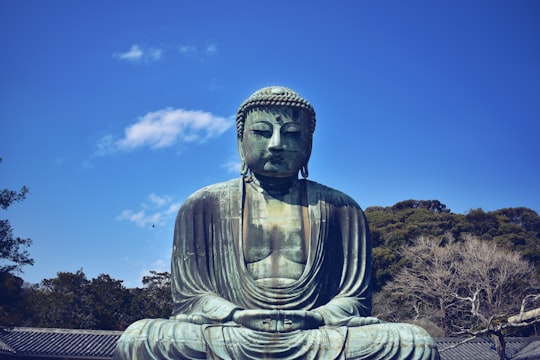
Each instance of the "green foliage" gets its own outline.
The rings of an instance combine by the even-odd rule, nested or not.
[[[383,285],[392,279],[405,264],[401,252],[404,247],[411,245],[412,241],[421,236],[428,236],[439,237],[450,234],[457,239],[464,234],[472,234],[484,240],[493,241],[503,248],[513,251],[518,251],[535,266],[536,272],[540,275],[540,217],[535,211],[523,207],[502,209],[490,212],[485,212],[481,209],[470,210],[466,215],[452,213],[444,204],[437,200],[406,200],[389,207],[370,207],[365,211],[370,227],[373,245],[374,276],[373,281],[374,290],[379,291]]]
[[[23,280],[12,273],[22,271],[22,267],[26,265],[33,265],[34,261],[31,257],[27,249],[32,243],[31,239],[25,239],[13,236],[13,230],[8,220],[0,219],[0,326],[10,326],[20,321],[20,311],[18,308],[21,298]],[[7,189],[0,190],[0,206],[3,210],[7,210],[14,202],[19,202],[24,200],[29,190],[27,187],[23,186],[20,191],[15,191]],[[2,162],[2,158],[0,158],[0,163]]]
[[[116,280],[105,274],[102,274],[92,280],[88,285],[89,301],[89,305],[91,309],[95,323],[92,328],[101,329],[124,330],[131,321],[131,317],[128,311],[130,308],[130,295],[129,290],[124,287],[121,280]]]
[[[23,283],[23,279],[8,272],[0,272],[0,326],[13,326],[17,324],[21,321],[19,305],[23,297],[23,291],[22,287]]]
[[[3,210],[7,210],[7,209],[11,204],[15,202],[19,202],[25,199],[26,195],[29,191],[29,187],[23,186],[19,192],[7,189],[0,190],[0,206]],[[0,161],[1,163],[1,159],[0,157]]]
[[[171,276],[169,272],[164,272],[150,271],[151,275],[143,277],[143,283],[145,287],[141,289],[131,289],[132,299],[130,313],[136,315],[137,319],[148,318],[166,318],[170,317],[173,308],[171,288]]]
[[[17,237],[14,237],[12,228],[8,220],[0,220],[0,273],[9,273],[22,270],[22,266],[27,265],[33,265],[34,261],[30,256],[27,249],[32,243],[31,239],[25,239]],[[14,202],[19,202],[24,200],[29,190],[26,186],[23,186],[19,192],[7,189],[0,190],[0,206],[3,210],[7,210]],[[0,163],[2,162],[2,158],[0,158]]]
[[[41,305],[36,313],[40,326],[51,327],[89,329],[94,328],[96,321],[93,315],[90,303],[90,293],[87,288],[90,283],[81,269],[75,273],[63,272],[59,272],[56,278],[42,280],[41,287],[43,298],[39,305]]]
[[[126,289],[120,280],[113,279],[108,274],[102,274],[89,281],[83,271],[79,269],[76,273],[64,272],[59,272],[55,278],[45,279],[38,285],[27,288],[21,288],[22,283],[21,279],[4,286],[11,289],[11,303],[19,305],[14,306],[13,317],[6,325],[87,329],[116,330],[123,330],[134,321],[144,318],[168,318],[172,311],[172,302],[170,286],[170,273],[151,271],[151,275],[143,278],[144,288]],[[0,290],[3,290],[3,285],[0,281]],[[0,296],[1,300],[6,296]]]

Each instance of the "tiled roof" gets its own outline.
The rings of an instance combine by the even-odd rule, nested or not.
[[[0,354],[12,354],[51,357],[49,356],[67,357],[74,359],[111,359],[117,342],[122,333],[121,331],[81,330],[42,328],[27,328],[21,327],[0,331]]]
[[[455,346],[466,339],[463,338],[440,338],[436,339],[442,360],[456,360],[460,359],[475,360],[499,360],[494,343],[488,338],[477,338],[466,342],[458,346]],[[509,337],[505,337],[506,347],[506,355],[511,359],[540,359],[540,353],[536,353],[536,357],[516,357],[524,348],[531,344],[538,343],[538,338]]]
[[[26,328],[20,327],[0,332],[0,359],[4,355],[26,356],[50,358],[89,359],[111,359],[117,342],[121,335],[122,331],[82,330],[39,328]],[[438,338],[436,341],[441,352],[441,360],[498,360],[494,343],[488,338],[478,338],[457,346],[453,347],[461,342],[464,338]],[[529,360],[540,359],[540,340],[536,338],[528,338],[506,337],[506,354],[511,359]]]
[[[530,343],[515,356],[515,359],[523,360],[540,359],[540,341],[536,341]]]

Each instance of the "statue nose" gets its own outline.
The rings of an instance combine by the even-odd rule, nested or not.
[[[272,150],[279,150],[283,149],[283,144],[281,135],[280,131],[274,131],[271,138],[269,143],[268,148]]]

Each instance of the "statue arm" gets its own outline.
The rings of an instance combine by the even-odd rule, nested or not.
[[[215,220],[219,218],[219,204],[214,195],[210,192],[199,191],[187,199],[179,211],[175,226],[173,251],[171,264],[172,278],[172,291],[174,306],[172,317],[174,319],[196,323],[222,323],[232,320],[232,314],[241,307],[224,298],[221,294],[226,292],[226,275],[231,269],[213,267],[212,261],[215,256],[226,256],[217,239],[229,238],[228,234],[219,234]]]
[[[183,302],[181,309],[175,306],[171,319],[190,322],[197,324],[222,323],[231,321],[234,313],[241,308],[212,293],[205,293],[191,298],[189,302]],[[192,311],[185,312],[186,304]]]
[[[371,243],[367,221],[361,208],[345,194],[340,206],[333,210],[337,221],[333,224],[339,228],[331,230],[331,233],[340,233],[343,251],[342,258],[342,267],[339,272],[341,277],[338,281],[340,285],[334,297],[327,303],[312,310],[321,315],[326,325],[335,326],[356,326],[380,322],[375,318],[371,317],[371,276],[372,260]]]
[[[358,300],[351,298],[335,298],[327,304],[313,310],[312,312],[317,313],[324,319],[324,324],[332,326],[359,326],[380,323],[379,319],[369,316],[362,308],[358,306]]]

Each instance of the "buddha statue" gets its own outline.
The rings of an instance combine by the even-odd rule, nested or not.
[[[187,199],[179,211],[175,225],[172,258],[172,292],[174,307],[171,319],[150,319],[140,320],[129,326],[118,342],[115,355],[117,359],[439,359],[436,344],[424,330],[414,325],[385,323],[371,316],[371,246],[368,227],[363,211],[353,199],[341,192],[309,180],[307,164],[310,157],[316,120],[314,108],[294,91],[283,87],[268,87],[257,91],[240,106],[237,115],[238,148],[242,162],[240,178],[208,186],[196,192]]]

